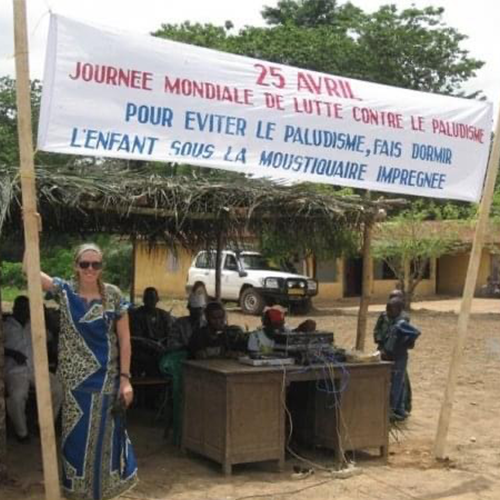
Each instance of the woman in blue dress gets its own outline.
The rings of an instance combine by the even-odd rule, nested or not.
[[[133,398],[132,387],[130,383],[130,364],[131,350],[127,306],[117,287],[102,282],[103,254],[97,245],[87,244],[78,248],[75,254],[75,280],[68,282],[41,273],[43,290],[53,292],[60,302],[61,320],[58,372],[64,387],[65,398],[63,406],[62,453],[62,484],[66,498],[102,500],[117,497],[134,486],[137,481],[137,464],[131,444],[124,426],[123,413],[120,409],[129,406]]]

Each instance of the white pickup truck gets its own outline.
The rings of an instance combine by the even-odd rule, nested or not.
[[[248,314],[261,314],[266,305],[280,304],[287,307],[292,306],[297,312],[307,313],[311,306],[311,298],[318,293],[318,285],[316,281],[308,277],[283,271],[271,265],[269,261],[258,252],[248,251],[233,251],[227,250],[222,252],[221,265],[221,300],[226,301],[234,301],[239,302],[242,311]],[[195,257],[189,270],[186,287],[187,292],[203,293],[208,297],[215,297],[215,265],[216,255],[214,251],[201,251]]]

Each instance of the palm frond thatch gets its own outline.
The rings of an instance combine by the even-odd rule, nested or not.
[[[246,234],[259,234],[265,229],[291,240],[314,241],[322,240],[332,248],[341,241],[343,232],[355,230],[381,206],[390,206],[395,201],[369,202],[357,196],[348,196],[332,193],[318,193],[314,186],[305,184],[288,186],[266,180],[251,180],[238,176],[230,180],[212,180],[208,177],[165,177],[143,172],[121,168],[106,169],[86,168],[82,170],[38,167],[36,173],[38,209],[42,217],[45,232],[100,233],[131,235],[153,242],[160,241],[193,249],[213,245],[222,230],[227,240],[237,241]],[[1,167],[0,172],[0,234],[21,232],[21,192],[18,168]]]

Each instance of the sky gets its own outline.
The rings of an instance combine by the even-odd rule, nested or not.
[[[50,11],[84,21],[146,34],[158,29],[162,23],[180,23],[187,20],[194,22],[221,24],[230,19],[237,29],[247,25],[264,25],[260,12],[264,6],[276,6],[277,0],[112,0],[26,0],[27,6],[31,78],[42,78]],[[500,56],[497,51],[500,46],[500,30],[498,26],[498,17],[492,13],[494,2],[490,0],[475,0],[471,2],[460,0],[394,0],[390,1],[368,0],[351,0],[354,4],[368,12],[375,10],[382,4],[392,3],[403,9],[412,5],[421,8],[432,5],[445,8],[444,22],[470,38],[462,43],[472,57],[486,62],[475,79],[467,83],[463,90],[471,91],[481,89],[497,110],[500,99]],[[9,75],[14,76],[14,61],[12,0],[0,0],[0,76]]]

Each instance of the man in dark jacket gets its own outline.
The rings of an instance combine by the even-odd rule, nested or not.
[[[393,298],[388,301],[386,308],[386,316],[384,322],[379,325],[378,338],[378,345],[383,359],[394,362],[392,372],[390,400],[391,410],[391,418],[394,420],[402,420],[406,419],[407,415],[405,408],[405,377],[408,360],[408,350],[413,348],[420,333],[416,328],[409,323],[409,318],[404,312],[404,301],[400,298]]]
[[[192,357],[196,359],[224,358],[229,357],[230,353],[240,352],[246,350],[246,336],[240,327],[227,325],[226,311],[221,303],[213,301],[207,304],[205,311],[206,324],[193,333],[189,343],[189,350]]]
[[[133,337],[139,337],[162,342],[166,341],[172,331],[173,319],[169,312],[156,306],[159,301],[157,289],[153,287],[148,287],[144,290],[143,297],[143,305],[136,309],[131,311],[131,332]]]
[[[206,324],[206,323],[203,313],[206,303],[205,299],[203,295],[191,293],[188,298],[187,308],[190,314],[179,318],[173,323],[172,332],[167,342],[167,348],[169,351],[183,349],[187,349],[191,338],[194,332]]]

